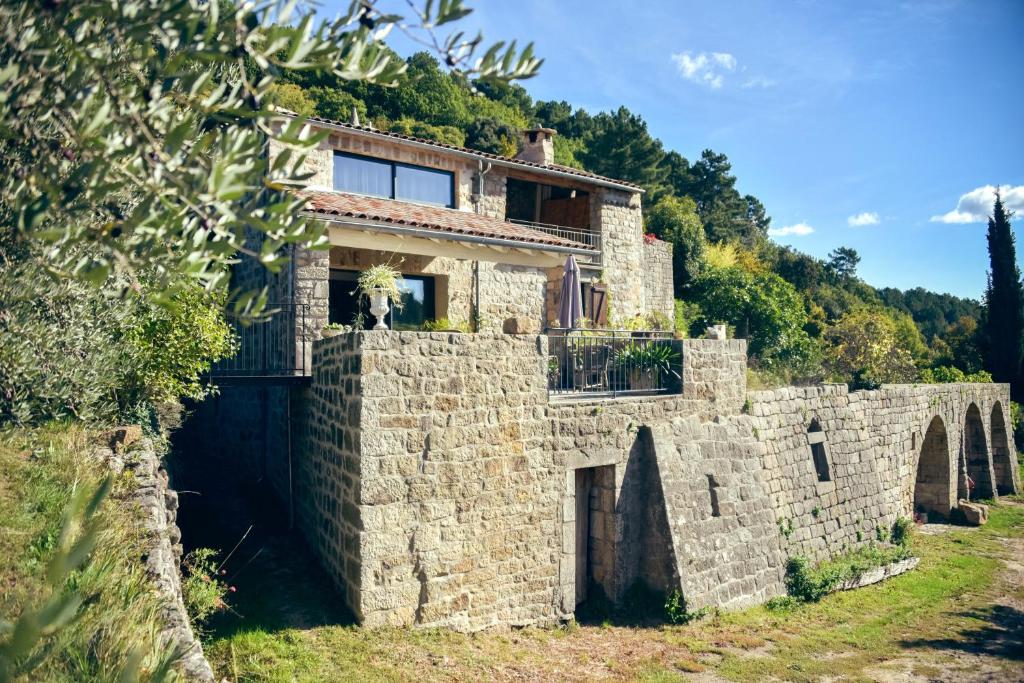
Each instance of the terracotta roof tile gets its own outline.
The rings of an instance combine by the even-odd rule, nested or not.
[[[428,145],[440,149],[466,153],[483,158],[521,167],[540,172],[549,171],[555,171],[585,179],[596,180],[614,184],[626,188],[643,192],[641,187],[633,183],[558,164],[545,164],[502,156],[469,148],[450,145],[433,140],[384,131],[364,126],[357,126],[350,123],[314,116],[310,116],[305,119],[314,124],[321,123],[350,130],[357,133],[363,133],[376,135]],[[283,110],[279,112],[291,116],[298,116],[292,112]]]
[[[553,246],[583,250],[593,250],[584,244],[545,233],[525,226],[478,214],[446,208],[421,205],[400,201],[338,192],[318,191],[305,191],[299,194],[308,200],[308,211],[323,215],[353,218],[379,223],[432,230],[438,232],[507,240],[542,246]]]

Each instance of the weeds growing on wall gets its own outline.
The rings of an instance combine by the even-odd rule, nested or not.
[[[816,602],[845,582],[855,580],[871,569],[888,565],[911,557],[908,545],[899,545],[885,547],[872,545],[848,552],[815,566],[803,555],[792,556],[787,562],[785,580],[788,594],[795,599],[808,602]]]
[[[707,607],[694,610],[689,609],[685,596],[682,591],[676,590],[669,593],[665,602],[665,612],[666,616],[671,623],[677,625],[686,624],[706,616],[710,611]]]
[[[211,615],[226,608],[225,597],[235,589],[223,579],[225,572],[216,563],[217,551],[209,548],[197,548],[189,553],[182,562],[184,577],[182,584],[182,594],[184,603],[194,629],[200,630]]]

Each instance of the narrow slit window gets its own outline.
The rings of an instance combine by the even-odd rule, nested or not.
[[[808,429],[807,438],[817,476],[818,482],[824,482],[831,481],[831,474],[827,455],[826,438],[824,433],[817,419],[811,421],[811,423]]]
[[[719,486],[713,474],[707,474],[710,499],[711,511],[713,517],[717,517],[721,516],[719,496],[718,491]]]

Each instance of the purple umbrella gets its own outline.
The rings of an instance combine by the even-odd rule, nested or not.
[[[558,316],[559,323],[562,328],[573,328],[583,316],[580,282],[580,270],[572,254],[567,258],[564,268]]]

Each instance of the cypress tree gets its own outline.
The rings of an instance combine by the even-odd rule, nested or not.
[[[1019,383],[1024,351],[1024,294],[1022,290],[1021,277],[1016,258],[1014,235],[1000,195],[997,190],[993,214],[989,219],[987,236],[991,267],[985,298],[985,333],[988,350],[987,364],[996,382],[1014,382],[1013,392],[1018,401],[1021,388]]]

